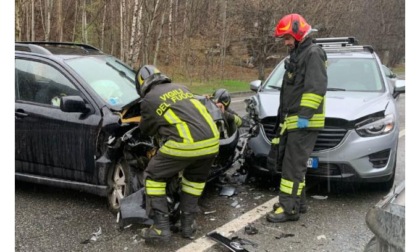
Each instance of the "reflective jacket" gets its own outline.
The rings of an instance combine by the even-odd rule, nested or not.
[[[151,86],[141,103],[141,120],[139,126],[142,134],[151,135],[158,134],[164,142],[159,151],[162,155],[166,155],[176,159],[197,158],[208,156],[213,156],[218,153],[219,147],[219,133],[215,123],[205,107],[201,102],[194,98],[192,93],[184,86],[172,83],[159,83]]]
[[[284,76],[281,90],[279,111],[280,121],[284,129],[291,131],[298,129],[297,124],[298,117],[309,119],[309,124],[307,129],[323,129],[325,121],[325,103],[324,98],[327,87],[327,57],[325,51],[319,46],[313,43],[309,37],[301,43],[291,52],[290,57],[285,63],[286,70]]]

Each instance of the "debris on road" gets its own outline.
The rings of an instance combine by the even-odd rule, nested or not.
[[[216,213],[216,210],[212,210],[214,211],[205,211],[204,214],[205,215]]]
[[[227,186],[223,186],[221,191],[219,195],[222,196],[227,196],[229,197],[235,194],[236,190],[236,188],[234,187]]]
[[[249,235],[253,235],[258,233],[258,229],[252,224],[250,223],[245,227],[244,232]]]
[[[99,227],[98,231],[91,234],[93,235],[88,239],[81,242],[81,244],[87,244],[91,242],[96,242],[98,238],[99,238],[102,233],[101,227]]]
[[[322,239],[326,240],[326,236],[324,235],[319,235],[318,237],[317,235],[317,240],[321,240]]]
[[[314,196],[310,196],[313,198],[319,200],[325,200],[329,197],[327,196],[313,195]]]
[[[278,239],[290,237],[294,237],[296,235],[289,233],[280,233],[280,235],[279,236],[275,236],[276,239]]]

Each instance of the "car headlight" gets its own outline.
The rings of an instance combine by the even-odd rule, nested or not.
[[[386,134],[392,131],[395,126],[395,118],[393,114],[389,114],[384,117],[378,117],[370,118],[356,125],[356,131],[360,136],[365,137],[370,137],[382,135]]]

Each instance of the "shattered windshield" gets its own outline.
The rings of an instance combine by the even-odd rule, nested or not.
[[[328,91],[354,91],[377,92],[385,90],[379,67],[375,60],[371,58],[329,58],[327,70],[328,78]],[[280,62],[272,73],[264,83],[263,90],[280,90],[285,70],[284,65],[284,61]]]
[[[81,58],[75,58],[66,60],[66,63],[74,69],[105,102],[112,106],[116,106],[121,107],[139,98],[135,88],[135,71],[117,59],[113,57],[102,58],[96,57],[83,57]]]

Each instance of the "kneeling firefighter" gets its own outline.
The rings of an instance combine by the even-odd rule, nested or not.
[[[198,200],[204,189],[206,180],[209,174],[212,163],[219,150],[219,132],[211,116],[201,102],[193,98],[193,95],[185,86],[173,83],[155,67],[151,65],[145,65],[138,72],[136,76],[136,90],[143,99],[141,103],[141,119],[139,127],[142,134],[153,136],[158,135],[164,142],[154,157],[150,160],[145,172],[146,209],[148,216],[154,220],[154,224],[149,228],[142,229],[141,237],[148,241],[155,240],[168,242],[171,235],[166,194],[166,182],[172,177],[182,171],[180,203],[182,237],[187,238],[193,238],[195,231],[195,215],[198,211]]]

